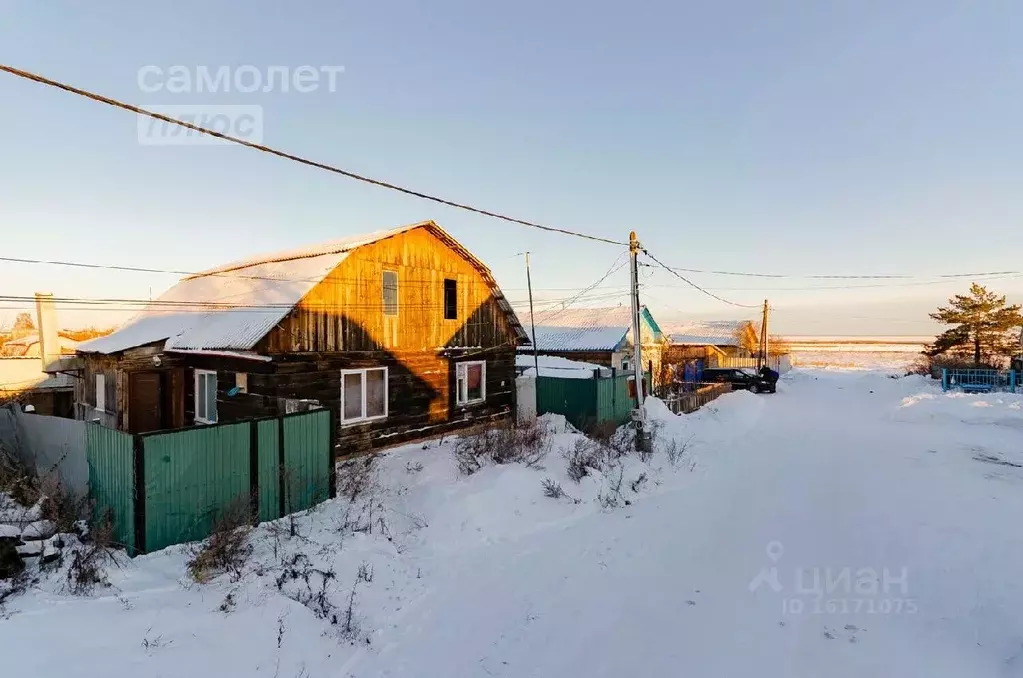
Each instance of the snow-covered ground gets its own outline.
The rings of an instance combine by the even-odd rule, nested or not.
[[[377,458],[375,491],[363,490],[353,504],[342,496],[298,518],[294,537],[286,520],[253,532],[254,553],[242,574],[196,585],[187,575],[188,547],[177,547],[109,568],[110,587],[85,598],[64,595],[55,575],[8,603],[0,629],[0,656],[5,675],[120,678],[156,676],[641,676],[1023,676],[1023,541],[1017,537],[1023,506],[1023,397],[1005,394],[949,396],[923,377],[890,378],[884,371],[795,370],[784,378],[776,395],[729,394],[690,416],[674,417],[655,404],[651,414],[662,423],[657,452],[648,463],[629,455],[621,465],[622,486],[615,492],[615,472],[570,480],[564,455],[581,438],[550,417],[554,447],[539,470],[519,464],[488,466],[471,476],[459,476],[449,440],[402,448]],[[543,479],[556,480],[570,497],[544,497]],[[677,464],[668,463],[666,443],[689,442]],[[345,624],[350,600],[355,624]]]

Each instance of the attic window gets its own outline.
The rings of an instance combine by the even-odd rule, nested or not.
[[[389,271],[385,270],[382,275],[383,301],[384,315],[389,316],[394,316],[398,315],[398,275],[396,271]]]
[[[449,320],[457,319],[458,315],[457,310],[457,280],[451,279],[444,279],[444,319]]]

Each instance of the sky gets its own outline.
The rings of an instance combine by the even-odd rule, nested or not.
[[[691,281],[743,307],[722,303],[657,268],[641,268],[644,300],[659,318],[753,318],[764,298],[771,300],[773,331],[785,334],[927,334],[935,330],[926,313],[974,279],[1023,301],[1023,282],[1017,274],[937,279],[941,275],[1021,270],[1023,191],[1023,4],[1007,1],[900,0],[637,2],[524,0],[510,5],[459,0],[369,2],[255,2],[97,3],[0,0],[0,62],[139,105],[227,110],[233,106],[260,107],[263,143],[350,170],[520,218],[622,241],[633,229],[653,256],[676,268],[788,275],[784,279],[686,272]],[[0,256],[193,271],[250,255],[433,218],[488,264],[510,300],[526,300],[523,251],[530,251],[537,300],[565,299],[599,279],[623,253],[620,247],[525,228],[406,196],[240,147],[142,144],[135,115],[0,72]],[[179,276],[0,262],[0,295],[148,299],[172,285]],[[198,72],[257,70],[344,67],[332,89],[324,77],[316,91],[197,91]],[[625,267],[577,304],[628,304]],[[81,326],[123,320],[124,316],[61,306],[62,324]],[[171,68],[185,69],[193,81],[188,91],[153,90]],[[899,280],[805,278],[816,275],[905,275]],[[13,319],[16,303],[0,302],[0,325]]]

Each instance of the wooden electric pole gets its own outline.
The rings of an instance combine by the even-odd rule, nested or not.
[[[632,417],[636,431],[636,447],[639,452],[652,452],[652,442],[649,429],[645,426],[644,389],[645,382],[643,372],[641,326],[640,318],[641,310],[638,282],[638,253],[641,248],[636,234],[633,230],[630,234],[630,277],[632,312],[633,361],[635,374],[636,406],[632,413]]]
[[[769,362],[768,326],[768,299],[764,300],[762,315],[762,322],[760,336],[758,358],[758,369],[762,367]]]
[[[531,285],[530,262],[530,251],[525,252],[525,261],[527,277],[527,284],[529,299],[530,313],[531,333],[533,348],[534,364],[537,381],[540,375],[538,364],[538,351],[535,332],[535,322],[532,290]],[[539,384],[539,380],[535,383]]]

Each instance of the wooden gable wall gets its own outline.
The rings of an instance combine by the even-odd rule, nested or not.
[[[281,323],[263,341],[260,349],[266,353],[435,350],[444,347],[465,347],[490,348],[515,345],[515,335],[505,315],[494,300],[490,286],[476,267],[424,227],[415,229],[359,248],[350,254],[324,281],[317,285]],[[385,316],[383,305],[383,273],[386,269],[398,273],[399,310],[396,316]],[[458,316],[456,320],[444,320],[444,279],[457,280]]]

